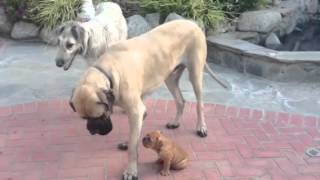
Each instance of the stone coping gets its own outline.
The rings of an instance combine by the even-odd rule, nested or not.
[[[299,81],[297,80],[306,81],[319,82],[320,78],[316,78],[320,76],[320,52],[314,51],[295,52],[285,51],[278,51],[266,48],[249,42],[244,40],[233,38],[227,38],[223,35],[211,36],[207,37],[208,49],[208,61],[230,68],[238,70],[240,72],[256,75],[271,80],[283,82],[294,81]]]
[[[212,36],[208,36],[207,40],[209,44],[215,46],[219,46],[223,48],[229,49],[232,51],[238,52],[246,55],[253,56],[261,56],[269,58],[272,60],[284,63],[316,63],[320,65],[320,52],[316,51],[298,51],[294,52],[288,51],[278,51],[270,49],[239,39],[226,39]]]

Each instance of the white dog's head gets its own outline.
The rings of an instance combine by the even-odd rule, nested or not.
[[[61,26],[56,30],[58,35],[58,49],[55,60],[57,68],[58,67],[63,67],[64,70],[68,70],[71,66],[76,55],[79,54],[83,55],[86,54],[86,51],[88,43],[88,34],[82,26],[77,22],[72,21],[66,23]]]

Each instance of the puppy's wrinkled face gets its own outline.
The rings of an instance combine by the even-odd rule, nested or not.
[[[84,30],[78,23],[74,22],[68,22],[60,27],[56,30],[58,35],[58,49],[55,60],[57,68],[58,67],[63,67],[64,70],[68,70],[71,66],[76,55],[82,52],[84,48],[83,39],[84,41]]]
[[[162,133],[159,131],[154,131],[149,133],[144,136],[142,141],[144,146],[144,147],[149,148],[156,149],[157,146],[159,146],[161,139]]]
[[[108,107],[108,106],[105,101],[107,101],[100,98],[97,91],[101,91],[103,90],[92,88],[94,87],[88,86],[81,86],[76,89],[75,89],[72,97],[70,103],[71,107],[84,119],[87,121],[87,129],[92,135],[97,134],[102,135],[106,135],[111,132],[113,127],[112,124],[110,116],[111,114],[111,107]]]

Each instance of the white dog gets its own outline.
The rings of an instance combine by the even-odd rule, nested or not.
[[[83,56],[89,66],[93,64],[95,60],[99,58],[105,51],[109,46],[119,41],[127,39],[127,24],[120,7],[118,4],[110,2],[100,3],[97,7],[97,15],[92,19],[87,22],[82,22],[84,23],[74,21],[68,22],[64,24],[57,29],[58,35],[58,51],[55,59],[57,67],[63,67],[64,70],[68,70],[71,66],[77,54],[79,54]]]

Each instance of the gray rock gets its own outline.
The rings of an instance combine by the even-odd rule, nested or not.
[[[318,10],[318,0],[305,0],[305,5],[308,13],[313,14],[315,14]]]
[[[281,22],[281,15],[279,12],[268,10],[262,10],[260,11],[252,11],[246,12],[240,15],[239,21],[237,27],[238,31],[243,31],[256,32],[267,33],[269,32]]]
[[[133,37],[138,36],[150,30],[151,28],[151,26],[149,24],[142,16],[138,15],[134,15],[128,18],[127,17],[128,29],[128,38],[132,38]]]
[[[166,17],[165,22],[168,22],[174,20],[181,19],[185,19],[185,18],[175,13],[171,13]]]
[[[4,7],[0,7],[0,34],[9,35],[10,35],[11,30],[12,28],[12,24],[8,19],[3,8]]]
[[[169,22],[174,20],[185,19],[184,17],[177,14],[173,12],[174,13],[171,13],[166,17],[165,22]],[[205,27],[203,23],[204,22],[197,22],[191,19],[188,19],[186,20],[190,20],[196,23],[201,28],[204,33],[205,31]]]
[[[290,16],[284,17],[279,27],[280,27],[281,32],[280,35],[281,36],[288,34],[289,34],[294,31],[295,28],[297,24],[297,15],[294,15]]]
[[[39,30],[40,28],[35,25],[31,23],[28,23],[20,21],[20,22],[15,23],[12,30],[11,35],[12,38],[17,39],[27,39],[34,38],[38,36]]]
[[[275,33],[271,33],[266,39],[265,44],[266,47],[271,49],[275,49],[279,47],[281,44],[281,42]]]
[[[280,4],[281,2],[281,0],[272,0],[272,5],[276,6]]]
[[[150,13],[152,14],[147,14],[145,17],[146,20],[152,28],[153,28],[159,25],[160,21],[160,13]]]
[[[95,17],[95,10],[92,0],[82,0],[81,11],[78,15],[78,16],[82,18],[86,18],[91,19]]]
[[[48,44],[53,45],[57,45],[58,42],[57,35],[54,29],[50,30],[52,29],[48,28],[45,27],[41,29],[39,36],[41,39],[43,41]]]

